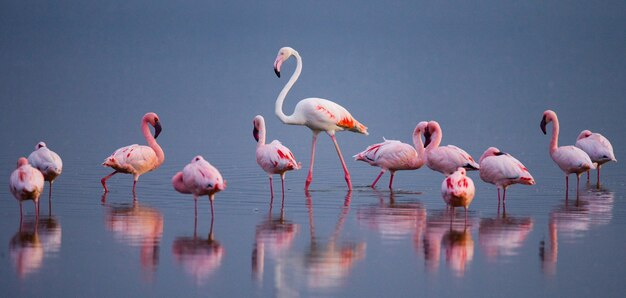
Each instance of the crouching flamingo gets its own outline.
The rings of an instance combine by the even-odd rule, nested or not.
[[[208,195],[211,206],[211,214],[214,215],[213,201],[216,193],[225,189],[226,187],[226,182],[222,177],[219,171],[201,156],[199,155],[192,159],[192,161],[184,167],[182,171],[177,173],[172,179],[172,182],[174,189],[183,194],[193,194],[195,207],[195,215],[197,218],[197,196]]]
[[[596,163],[597,173],[597,186],[600,187],[600,169],[603,164],[612,161],[617,162],[613,150],[613,148],[609,140],[601,134],[592,132],[588,130],[583,130],[578,137],[575,146],[586,152],[589,156],[592,162]],[[587,172],[587,181],[589,181],[589,169]]]
[[[9,187],[11,192],[20,204],[20,221],[22,218],[22,202],[28,200],[33,200],[35,205],[36,213],[36,217],[38,220],[39,212],[39,203],[38,205],[39,198],[43,190],[44,180],[43,174],[38,170],[30,165],[25,157],[19,157],[17,164],[17,168],[12,173],[10,177]]]
[[[357,161],[363,161],[373,166],[381,167],[380,173],[371,185],[373,189],[377,182],[386,171],[390,171],[389,189],[392,189],[393,179],[396,171],[401,170],[415,170],[421,168],[425,161],[425,151],[421,136],[429,122],[421,121],[415,128],[413,134],[413,141],[414,147],[408,144],[395,140],[384,140],[384,142],[372,145],[368,147],[363,151],[353,156]]]

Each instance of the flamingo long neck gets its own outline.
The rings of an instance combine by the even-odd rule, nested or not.
[[[142,123],[142,132],[150,148],[151,148],[155,151],[157,158],[158,162],[158,166],[159,166],[163,163],[164,159],[164,153],[162,149],[156,141],[156,140],[152,135],[148,126],[148,122],[149,121],[145,120]]]
[[[259,129],[258,135],[259,133],[259,139],[257,143],[257,148],[264,146],[266,142],[266,130],[264,121],[263,120],[259,122],[259,126],[258,131]]]
[[[285,86],[283,88],[279,94],[276,101],[275,106],[275,113],[282,122],[286,124],[303,124],[297,120],[293,114],[289,116],[283,113],[282,106],[287,94],[295,83],[299,77],[302,69],[302,60],[298,52],[294,52],[293,56],[295,56],[297,63],[296,69]]]
[[[550,152],[552,153],[556,151],[558,147],[559,125],[559,122],[557,117],[554,116],[550,118],[552,118],[553,126],[552,133],[552,137],[550,143]]]
[[[429,145],[427,146],[426,150],[434,149],[435,148],[439,147],[440,144],[442,139],[442,133],[441,129],[439,125],[436,125],[433,132],[432,131],[431,137],[433,138]]]
[[[425,149],[421,138],[421,131],[418,127],[414,130],[413,137],[413,142],[415,147],[418,154],[418,158],[415,162],[419,163],[424,160],[425,153]]]

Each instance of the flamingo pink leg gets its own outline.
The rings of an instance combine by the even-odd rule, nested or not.
[[[600,186],[600,172],[601,166],[597,166],[597,187],[599,190]]]
[[[118,171],[115,171],[101,179],[101,182],[103,186],[105,193],[108,192],[108,189],[106,185],[106,182],[109,178],[118,173]]]
[[[392,170],[392,172],[390,172],[391,177],[390,175],[389,189],[393,189],[392,188],[393,179],[395,174]]]
[[[133,194],[136,194],[136,189],[137,179],[135,179],[133,183],[133,186],[132,190]]]
[[[500,211],[500,198],[501,200],[500,193],[500,189],[499,187],[497,188],[498,194],[498,215]]]
[[[271,198],[275,197],[274,196],[273,191],[273,180],[271,175],[270,174],[269,179],[270,188]]]
[[[312,145],[311,157],[310,161],[310,165],[308,174],[305,185],[305,190],[308,190],[312,180],[314,161],[316,144],[318,133],[314,132],[313,134]]]
[[[49,184],[50,188],[49,186],[49,216],[51,216],[51,210],[52,206],[51,204],[52,188],[52,181],[50,181]]]
[[[589,175],[590,170],[586,171],[587,173],[587,182],[591,181],[590,180],[590,173]]]
[[[344,172],[346,181],[348,186],[348,190],[352,190],[352,186],[349,172],[346,165],[341,153],[340,149],[336,140],[336,137],[333,135],[331,135],[331,139],[333,140],[335,147],[341,162]]]
[[[285,188],[284,184],[285,180],[285,174],[283,174],[285,173],[281,174],[281,181],[282,193],[282,197],[284,200]]]
[[[383,174],[384,174],[385,170],[383,168],[379,174],[372,184],[371,187],[374,188],[375,188],[375,186]]]
[[[214,194],[211,194],[209,197],[211,208],[211,215],[213,221],[214,215],[214,208],[213,204],[214,198]]]
[[[566,201],[568,198],[568,176],[570,175],[566,175]]]
[[[577,200],[579,196],[579,183],[581,174],[576,174],[577,178],[577,182],[576,195]]]
[[[194,203],[195,217],[197,221],[197,196],[194,196]]]

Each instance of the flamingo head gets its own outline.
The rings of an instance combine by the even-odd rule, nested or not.
[[[424,146],[425,147],[426,147],[430,144],[431,140],[432,132],[429,128],[427,123],[425,126],[423,131],[425,139]]]
[[[38,143],[37,143],[35,147],[35,150],[39,149],[43,147],[46,147],[46,143],[42,141]]]
[[[24,157],[20,157],[17,162],[17,168],[20,168],[21,166],[28,165],[28,160]]]
[[[293,48],[289,47],[284,47],[279,50],[279,51],[275,60],[274,65],[274,70],[276,75],[280,78],[280,70],[282,63],[286,61],[289,58],[296,53],[297,53]]]
[[[258,143],[259,139],[259,131],[262,130],[262,126],[264,126],[264,119],[261,115],[257,115],[253,120],[253,136]]]
[[[582,130],[577,139],[578,140],[586,138],[592,135],[592,132],[588,130]]]
[[[541,123],[540,122],[540,127],[545,136],[546,133],[547,135],[546,127],[548,123],[552,122],[555,117],[556,119],[556,113],[551,110],[547,110],[545,111],[544,111]]]
[[[504,153],[499,150],[498,148],[494,147],[489,147],[482,155],[479,160],[479,163],[482,163],[483,160],[488,157],[503,155]]]
[[[143,121],[144,121],[148,123],[152,126],[153,126],[155,130],[154,136],[155,140],[159,135],[161,132],[162,128],[157,114],[152,112],[151,112],[144,114]]]

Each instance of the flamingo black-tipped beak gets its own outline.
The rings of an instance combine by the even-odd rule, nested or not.
[[[542,120],[540,124],[540,127],[542,131],[544,134],[545,135],[547,134],[546,130],[546,126],[547,124],[545,114],[542,118]]]
[[[253,130],[253,135],[256,141],[258,142],[259,140],[259,131],[255,126]]]
[[[274,63],[274,71],[278,78],[279,77],[280,79],[280,72],[281,66],[283,62],[282,57],[279,55],[276,59]]]
[[[161,133],[162,129],[160,122],[156,121],[154,126],[155,130],[154,138],[156,139],[159,135]]]
[[[501,152],[497,152],[493,154],[496,156],[506,155],[506,153],[499,151]]]
[[[466,168],[464,169],[472,171],[476,170],[480,170],[480,168],[470,164],[466,164],[463,168]]]

